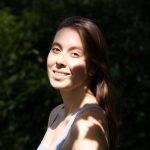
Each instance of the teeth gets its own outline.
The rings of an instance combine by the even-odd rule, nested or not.
[[[55,72],[56,75],[67,75],[65,73],[59,72]]]

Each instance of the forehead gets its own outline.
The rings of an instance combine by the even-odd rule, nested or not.
[[[80,37],[79,33],[74,29],[68,27],[64,27],[66,28],[63,28],[57,31],[56,35],[55,35],[53,43],[57,42],[57,43],[66,45],[70,46],[68,45],[77,46],[83,48],[83,44]]]

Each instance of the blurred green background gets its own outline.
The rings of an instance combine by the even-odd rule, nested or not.
[[[101,28],[107,41],[109,48],[108,52],[112,76],[116,87],[117,99],[118,126],[119,130],[118,150],[147,150],[150,145],[150,141],[148,136],[149,128],[149,108],[148,99],[150,99],[149,89],[150,89],[150,41],[150,20],[149,16],[150,12],[150,0],[77,0],[1,0],[0,3],[0,150],[32,150],[37,148],[46,130],[49,114],[53,107],[60,103],[60,97],[50,86],[47,75],[46,61],[53,35],[58,24],[65,18],[74,15],[80,15],[94,20]]]

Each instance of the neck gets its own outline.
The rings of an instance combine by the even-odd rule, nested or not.
[[[65,109],[66,116],[70,114],[71,114],[76,111],[80,108],[86,106],[84,105],[93,104],[98,104],[98,103],[95,97],[92,92],[89,89],[85,88],[81,88],[83,89],[78,89],[70,91],[71,90],[67,91],[69,90],[63,91],[61,89],[60,93],[62,97]]]

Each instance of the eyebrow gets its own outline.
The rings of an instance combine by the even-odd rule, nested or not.
[[[52,42],[52,46],[58,46],[62,48],[62,47],[58,42],[54,42],[53,44]]]
[[[77,46],[73,46],[69,49],[72,50],[77,49],[81,51],[83,51],[83,49]],[[55,42],[51,44],[53,45],[51,46],[57,46],[61,48],[62,50],[62,47],[60,43],[56,42]]]

